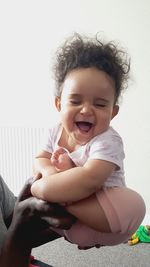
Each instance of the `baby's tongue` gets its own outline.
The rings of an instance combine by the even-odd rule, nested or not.
[[[92,126],[92,124],[88,122],[84,122],[80,121],[82,122],[76,122],[77,127],[82,131],[88,132],[91,128]]]

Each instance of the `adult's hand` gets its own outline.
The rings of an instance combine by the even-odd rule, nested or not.
[[[51,204],[45,201],[36,198],[31,195],[30,188],[34,181],[34,178],[30,178],[26,183],[21,192],[17,200],[14,211],[12,222],[10,228],[11,232],[15,235],[16,242],[24,243],[19,245],[25,245],[32,248],[43,244],[47,242],[55,239],[61,236],[51,230],[51,227],[66,229],[69,229],[75,221],[75,218],[71,215],[61,206],[57,204],[53,203]]]
[[[20,194],[16,202],[13,215],[12,221],[8,231],[4,245],[1,251],[0,258],[0,267],[27,267],[29,263],[31,250],[34,247],[38,246],[55,239],[60,237],[59,235],[51,230],[51,227],[61,228],[66,229],[70,228],[75,221],[75,219],[73,216],[66,212],[64,208],[56,204],[50,204],[44,201],[38,199],[32,196],[30,190],[31,186],[34,181],[33,177],[27,181]]]

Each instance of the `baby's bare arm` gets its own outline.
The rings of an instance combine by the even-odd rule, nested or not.
[[[88,197],[98,190],[115,169],[116,165],[110,162],[102,160],[90,160],[82,167],[77,167],[61,172],[46,176],[42,179],[39,180],[34,183],[31,189],[33,195],[39,198],[52,202],[61,203],[78,201]]]

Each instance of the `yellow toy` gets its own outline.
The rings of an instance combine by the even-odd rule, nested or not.
[[[146,243],[150,243],[150,227],[149,225],[143,226],[141,225],[136,232],[132,235],[130,240],[128,242],[129,245],[134,245],[140,242]]]

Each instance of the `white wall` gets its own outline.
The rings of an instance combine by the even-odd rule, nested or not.
[[[116,128],[121,134],[124,140],[126,155],[125,165],[126,171],[126,179],[129,186],[140,192],[146,201],[147,209],[147,213],[150,214],[150,199],[149,194],[150,182],[150,122],[150,105],[149,101],[150,97],[150,36],[149,32],[150,26],[150,0],[128,0],[124,1],[116,0],[65,0],[61,1],[57,0],[12,0],[0,1],[0,87],[0,126],[46,126],[56,120],[57,114],[53,109],[52,98],[51,92],[53,87],[49,72],[51,59],[55,49],[63,40],[67,36],[75,31],[86,34],[94,34],[99,31],[109,39],[114,39],[120,41],[122,46],[127,48],[132,60],[132,81],[121,103],[120,113],[113,123]]]

